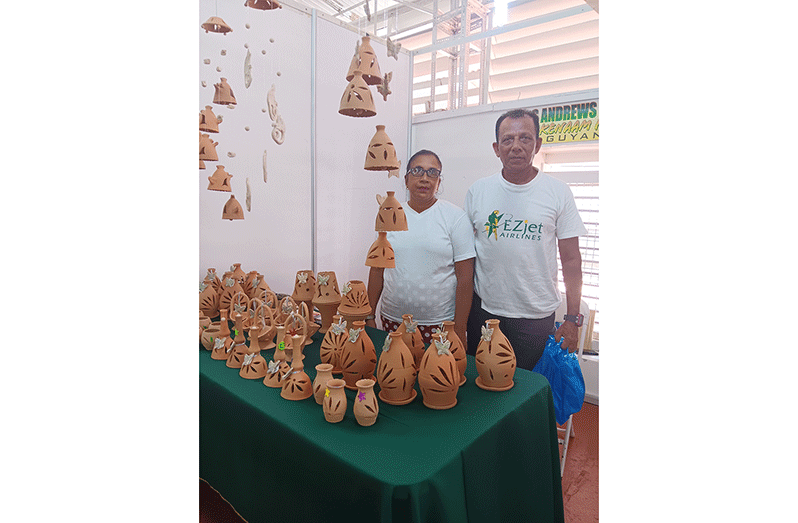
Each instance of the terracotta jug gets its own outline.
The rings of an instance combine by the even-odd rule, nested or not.
[[[266,374],[268,370],[268,366],[266,361],[260,353],[260,348],[258,344],[258,335],[259,327],[253,326],[250,330],[250,344],[249,349],[243,360],[239,375],[246,379],[262,379]]]
[[[408,227],[405,213],[401,204],[395,196],[395,191],[387,191],[387,195],[380,204],[380,208],[375,223],[375,231],[407,231]]]
[[[403,314],[403,321],[395,331],[402,334],[404,343],[410,350],[413,356],[415,368],[418,370],[425,350],[422,335],[418,327],[418,323],[413,320],[412,314]]]
[[[333,379],[332,371],[334,367],[330,364],[323,363],[316,365],[316,376],[313,382],[313,390],[314,398],[317,404],[322,405],[325,394],[326,386],[327,382]]]
[[[213,318],[219,315],[219,297],[215,289],[206,280],[200,284],[199,305],[199,309],[203,314],[209,318]]]
[[[399,162],[395,148],[389,136],[385,131],[385,125],[377,125],[375,133],[368,146],[364,166],[364,170],[375,171],[392,171],[400,168]]]
[[[513,379],[516,366],[516,359],[513,348],[500,329],[498,319],[488,319],[482,329],[482,333],[475,357],[476,367],[479,375],[474,382],[481,388],[490,391],[502,391],[511,389],[514,384]]]
[[[394,250],[387,238],[387,231],[379,231],[377,240],[371,245],[367,254],[367,258],[365,264],[366,266],[382,268],[395,268],[395,255]]]
[[[357,280],[353,280],[346,283],[342,291],[342,299],[338,309],[338,313],[343,316],[348,325],[352,325],[354,321],[363,321],[373,310],[369,302],[368,297],[367,288],[363,281]]]
[[[341,379],[332,379],[327,382],[323,402],[323,410],[326,421],[333,423],[337,423],[343,420],[347,409],[347,399],[344,388],[345,386],[345,381]]]
[[[313,386],[311,381],[304,369],[304,357],[303,353],[304,345],[304,336],[300,335],[292,335],[293,356],[291,365],[292,369],[290,373],[283,378],[282,385],[281,396],[285,399],[297,401],[306,399],[313,396]]]
[[[282,378],[289,372],[290,366],[287,361],[285,350],[285,344],[284,340],[285,330],[285,325],[278,324],[276,327],[276,335],[278,340],[280,340],[276,346],[272,361],[268,362],[268,370],[263,382],[267,386],[273,388],[282,388]]]
[[[376,422],[379,410],[377,398],[373,390],[375,382],[373,379],[359,379],[356,383],[358,393],[355,399],[353,411],[357,422],[362,426],[371,426]]]
[[[382,81],[382,76],[375,52],[370,43],[370,36],[363,36],[350,65],[346,78],[348,81],[353,79],[356,71],[360,71],[366,84],[371,85],[379,85]]]
[[[346,87],[339,104],[339,113],[343,115],[354,117],[370,117],[376,115],[373,97],[369,87],[364,80],[361,71],[355,71],[353,77]]]
[[[322,363],[328,363],[333,365],[333,374],[342,374],[340,363],[340,359],[348,336],[347,329],[347,324],[340,315],[334,315],[333,320],[321,343],[320,350],[320,359]]]
[[[235,105],[236,101],[235,97],[230,86],[227,82],[226,78],[222,77],[219,83],[214,84],[215,90],[213,101],[213,103],[223,105]]]
[[[459,337],[454,330],[454,321],[443,321],[440,329],[445,335],[445,339],[451,342],[450,350],[455,359],[460,377],[460,384],[461,386],[466,383],[465,371],[467,367],[466,349]]]
[[[222,218],[230,220],[240,220],[244,219],[243,209],[232,193],[229,199],[225,204],[223,208]]]
[[[226,365],[230,368],[240,369],[243,363],[244,358],[248,352],[248,348],[246,344],[246,340],[243,328],[243,317],[241,313],[236,313],[235,318],[235,328],[233,332],[233,345],[228,357]]]
[[[318,309],[321,314],[322,321],[319,332],[326,333],[331,323],[341,301],[341,297],[337,282],[335,272],[331,271],[320,271],[317,276],[315,292],[311,303]]]
[[[379,399],[389,404],[396,405],[404,405],[413,401],[418,394],[414,388],[417,376],[412,354],[402,339],[402,334],[397,332],[390,332],[386,338],[377,366],[377,381],[380,386]]]
[[[213,112],[212,107],[206,105],[204,110],[200,111],[199,126],[199,130],[210,133],[219,133],[218,124],[218,120],[217,116]]]
[[[346,382],[346,387],[351,390],[355,390],[357,381],[361,379],[374,379],[374,373],[376,366],[376,352],[373,344],[369,337],[365,331],[365,322],[361,321],[355,321],[349,330],[341,356],[341,365],[343,378]]]
[[[418,377],[419,386],[422,392],[424,406],[434,409],[442,410],[454,407],[457,402],[456,396],[459,389],[460,377],[455,360],[450,350],[451,342],[442,335],[433,336],[433,342],[427,349],[421,361]]]

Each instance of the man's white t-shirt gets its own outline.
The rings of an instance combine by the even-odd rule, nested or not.
[[[560,305],[561,295],[558,287],[557,240],[586,235],[587,231],[577,210],[570,188],[563,182],[539,171],[534,179],[523,185],[510,184],[500,173],[475,181],[466,195],[465,211],[474,227],[476,237],[475,290],[482,300],[482,308],[490,313],[513,318],[539,319],[549,316]]]
[[[381,314],[393,321],[402,322],[402,314],[412,314],[415,321],[422,325],[434,325],[446,320],[453,320],[455,311],[455,296],[457,280],[453,263],[475,257],[473,228],[464,211],[448,201],[438,199],[432,206],[421,213],[414,211],[407,203],[403,204],[408,224],[408,231],[388,232],[387,237],[394,250],[396,267],[384,270]]]

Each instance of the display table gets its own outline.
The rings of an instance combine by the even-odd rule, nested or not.
[[[286,521],[322,523],[334,521],[400,523],[415,522],[536,523],[564,521],[557,435],[550,387],[542,375],[521,369],[515,371],[515,386],[507,392],[487,392],[475,386],[476,370],[474,359],[468,355],[467,382],[459,389],[457,406],[440,412],[423,406],[421,390],[413,402],[402,407],[379,402],[379,416],[375,424],[366,428],[357,424],[352,410],[357,392],[347,390],[348,410],[342,423],[326,423],[322,409],[313,398],[293,402],[280,397],[280,390],[264,386],[261,380],[246,380],[222,361],[212,360],[209,351],[200,349],[200,475],[228,501],[249,523]],[[305,346],[305,371],[314,380],[322,335],[317,332],[312,345]],[[386,332],[366,328],[379,356]],[[273,357],[273,350],[261,352],[268,362]]]

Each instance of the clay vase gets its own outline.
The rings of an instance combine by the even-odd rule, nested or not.
[[[200,111],[199,126],[199,130],[204,132],[213,133],[219,133],[218,124],[218,120],[217,116],[213,112],[212,107],[206,105],[204,110]]]
[[[287,362],[287,359],[284,351],[285,345],[284,341],[277,345],[272,361],[268,362],[268,370],[263,382],[267,387],[278,388],[282,388],[282,379],[285,374],[289,372],[290,366]],[[277,325],[276,329],[278,339],[283,340],[285,332],[285,325]]]
[[[441,330],[445,335],[445,339],[451,342],[450,350],[455,359],[460,377],[460,384],[461,386],[466,383],[465,371],[467,367],[466,350],[461,340],[454,330],[454,321],[444,321],[441,326]]]
[[[350,326],[356,321],[364,321],[369,314],[373,311],[368,299],[368,295],[366,286],[363,281],[353,280],[346,283],[342,291],[342,300],[338,307],[338,312]]]
[[[332,371],[333,367],[331,364],[323,363],[316,365],[316,376],[313,382],[313,392],[314,398],[317,404],[322,405],[325,394],[327,382],[333,379]]]
[[[421,361],[418,377],[419,385],[422,392],[424,405],[431,409],[442,410],[454,407],[457,402],[456,396],[459,389],[460,378],[455,359],[450,350],[451,342],[440,335],[433,338],[433,342],[427,349]]]
[[[219,297],[213,286],[209,284],[206,279],[200,286],[201,290],[199,296],[199,308],[200,312],[209,318],[215,318],[219,313]]]
[[[367,266],[381,268],[395,268],[395,255],[394,250],[387,238],[387,231],[379,231],[377,240],[373,243],[369,249],[365,265]]]
[[[362,37],[361,42],[350,64],[350,67],[347,73],[346,80],[352,80],[356,71],[360,71],[366,84],[371,85],[379,85],[382,81],[382,76],[381,72],[374,49],[370,44],[370,37],[367,35]]]
[[[206,33],[210,32],[221,33],[225,36],[227,32],[232,32],[232,28],[227,24],[221,18],[216,16],[212,16],[204,23],[200,25],[205,31]]]
[[[400,165],[395,148],[389,136],[385,131],[385,125],[376,125],[376,132],[370,141],[365,158],[364,169],[371,171],[391,171],[399,169]]]
[[[323,402],[323,409],[325,420],[331,423],[337,423],[343,420],[347,409],[347,399],[344,388],[346,382],[341,379],[332,379],[327,382]]]
[[[222,77],[219,83],[214,84],[215,90],[213,101],[213,103],[223,105],[234,105],[237,103],[231,88],[227,82],[226,78]]]
[[[475,355],[476,367],[479,375],[474,382],[481,388],[490,391],[503,391],[511,389],[514,384],[513,379],[516,367],[516,357],[513,349],[507,338],[501,332],[498,319],[488,319],[482,329],[482,336]]]
[[[347,324],[340,315],[334,315],[333,320],[320,345],[320,359],[322,363],[328,363],[333,365],[333,374],[341,374],[342,372],[340,364],[340,360],[348,335],[346,328]]]
[[[377,381],[380,387],[379,399],[386,403],[394,405],[404,405],[413,401],[418,394],[414,388],[417,375],[412,354],[402,339],[402,334],[397,332],[389,333],[379,359],[377,367]]]
[[[282,384],[281,396],[285,399],[296,401],[306,399],[313,396],[313,385],[308,375],[304,370],[304,357],[303,353],[304,345],[304,336],[298,335],[292,336],[293,354],[292,362],[291,366],[293,370],[288,376],[284,377]]]
[[[408,231],[407,219],[405,213],[401,204],[395,196],[395,191],[387,191],[387,195],[380,203],[380,208],[375,223],[375,231]]]
[[[415,368],[418,370],[425,350],[422,334],[418,329],[418,324],[412,318],[412,314],[404,314],[402,323],[395,331],[401,333],[405,344],[410,350],[413,356]]]
[[[362,379],[355,382],[358,392],[354,402],[354,414],[357,421],[361,426],[370,426],[375,423],[379,412],[379,408],[376,396],[373,389],[375,382],[373,379]]]
[[[200,337],[200,342],[204,349],[209,350],[209,351],[213,349],[214,343],[215,338],[218,337],[219,329],[218,324],[214,325],[213,324],[205,329]]]
[[[346,388],[353,390],[357,389],[356,382],[361,379],[374,379],[374,373],[376,366],[376,352],[373,344],[365,331],[365,322],[361,321],[355,321],[352,328],[349,331],[343,349],[340,361],[343,377],[346,383]]]
[[[341,297],[336,278],[335,272],[331,271],[323,271],[318,273],[316,280],[316,286],[312,301],[312,305],[316,307],[321,314],[322,321],[319,332],[325,333],[327,332],[339,305],[341,301]]]
[[[253,326],[250,330],[250,344],[249,349],[242,363],[239,374],[242,378],[249,379],[262,379],[266,374],[268,370],[268,366],[266,361],[260,353],[260,347],[258,344],[258,336],[259,326]]]
[[[248,348],[246,344],[246,340],[243,327],[243,318],[242,314],[238,313],[235,316],[235,328],[233,334],[234,337],[232,349],[229,354],[226,365],[230,368],[240,369],[243,363],[244,358],[248,352]]]
[[[217,165],[214,173],[208,177],[209,183],[207,190],[226,192],[231,192],[231,185],[230,180],[233,176],[225,171],[223,165]]]
[[[240,220],[244,219],[243,209],[240,204],[236,199],[234,195],[231,194],[229,199],[225,204],[223,208],[222,218],[230,220]]]
[[[316,284],[316,278],[311,270],[302,270],[297,272],[295,282],[294,290],[291,296],[298,307],[300,303],[306,303],[312,307],[312,301],[314,296]]]
[[[339,113],[343,115],[354,117],[370,117],[376,115],[373,97],[369,87],[364,80],[361,71],[355,71],[353,77],[346,87],[339,104]]]
[[[199,159],[206,161],[218,161],[218,156],[216,150],[218,143],[210,139],[209,135],[200,133],[199,146]]]

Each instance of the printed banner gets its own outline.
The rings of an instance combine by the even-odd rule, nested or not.
[[[543,144],[591,141],[599,141],[599,127],[598,100],[564,105],[533,108],[533,112],[537,113],[540,119],[540,135],[543,139]]]

